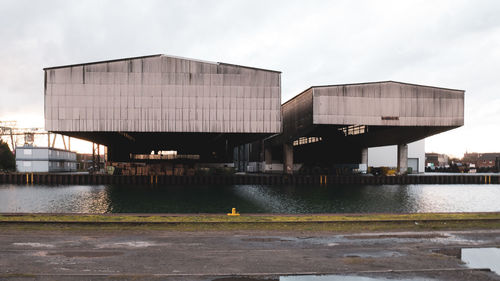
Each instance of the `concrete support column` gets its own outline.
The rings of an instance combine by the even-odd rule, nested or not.
[[[361,148],[361,164],[365,164],[368,165],[368,148]]]
[[[265,164],[272,164],[272,150],[270,146],[264,146],[264,158]]]
[[[270,145],[266,145],[264,141],[262,143],[262,159],[261,164],[262,162],[261,172],[266,172],[269,170],[273,171],[272,170],[272,149]]]
[[[283,172],[286,174],[292,174],[293,172],[293,145],[290,143],[285,143],[283,146]]]
[[[245,145],[239,145],[238,148],[238,171],[241,172],[246,172],[245,157]]]
[[[408,145],[406,144],[398,144],[397,153],[397,172],[400,174],[404,174],[407,172],[408,166]]]

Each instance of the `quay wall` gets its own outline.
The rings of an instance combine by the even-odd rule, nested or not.
[[[158,176],[136,175],[113,175],[91,174],[59,174],[37,173],[0,173],[0,184],[51,184],[74,185],[117,184],[164,185],[207,184],[259,184],[268,185],[291,184],[321,184],[325,185],[338,184],[364,184],[373,185],[396,184],[500,184],[500,175],[438,175],[384,176],[365,176],[347,175],[343,176],[327,175],[282,175],[278,174],[240,175],[206,175],[184,176],[168,176],[164,175]]]

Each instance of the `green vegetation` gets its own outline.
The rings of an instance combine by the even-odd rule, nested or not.
[[[25,224],[17,223],[0,226],[0,233],[4,230],[13,229],[18,230],[35,231],[39,230],[44,231],[48,230],[55,231],[126,231],[191,231],[195,232],[200,231],[270,231],[285,232],[289,231],[300,232],[327,232],[344,233],[365,232],[388,231],[421,231],[444,230],[498,229],[500,229],[500,221],[446,222],[441,221],[421,223],[417,225],[410,221],[403,222],[377,222],[365,223],[357,222],[305,223],[287,223],[283,222],[279,223],[243,223],[239,224],[229,223],[219,223],[215,224],[203,223],[156,224],[145,224],[137,225],[128,223],[120,224],[115,223],[105,224]]]
[[[346,232],[373,231],[422,230],[450,230],[473,229],[500,229],[500,213],[429,213],[427,214],[370,214],[348,215],[301,215],[297,216],[277,215],[259,215],[232,217],[221,215],[171,215],[167,216],[155,215],[57,215],[50,214],[8,215],[0,215],[0,222],[9,222],[9,224],[3,224],[0,229],[11,227],[26,229],[91,230],[120,230],[124,229],[147,230],[202,231],[254,230],[271,231],[323,231]],[[40,222],[35,224],[24,222]],[[49,224],[55,221],[59,224]]]
[[[14,155],[10,150],[7,144],[1,140],[0,141],[0,172],[3,171],[15,171],[16,169],[16,164]]]
[[[11,221],[16,221],[21,222],[25,221],[36,222],[96,222],[100,223],[113,222],[124,222],[139,223],[143,222],[160,223],[199,223],[244,222],[248,223],[285,222],[295,223],[302,222],[337,222],[394,221],[410,221],[435,220],[443,221],[450,220],[483,220],[493,219],[500,220],[500,213],[419,213],[415,214],[350,214],[346,215],[342,214],[308,215],[247,215],[243,214],[237,217],[230,217],[226,215],[219,214],[187,215],[168,215],[144,214],[140,215],[114,214],[93,215],[81,214],[33,214],[11,215],[0,215],[0,222]]]

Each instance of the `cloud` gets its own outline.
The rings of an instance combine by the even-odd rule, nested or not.
[[[9,119],[28,111],[26,119],[38,124],[33,116],[43,117],[43,67],[160,53],[274,69],[282,71],[282,97],[285,101],[312,85],[391,80],[455,88],[466,90],[466,125],[462,128],[430,138],[427,142],[428,149],[457,154],[470,150],[497,150],[495,141],[499,136],[494,127],[498,127],[496,94],[499,88],[500,54],[500,2],[496,1],[231,1],[96,1],[18,1],[3,1],[0,10],[0,93],[0,119]],[[477,134],[482,136],[478,141]]]

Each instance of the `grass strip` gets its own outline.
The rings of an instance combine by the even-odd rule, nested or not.
[[[500,220],[500,213],[495,212],[491,213],[429,213],[407,214],[346,214],[296,215],[287,215],[261,214],[243,215],[236,217],[232,217],[220,214],[171,214],[164,215],[152,214],[115,214],[111,215],[105,214],[100,215],[92,214],[0,214],[0,222],[47,222],[90,223],[94,222],[99,223],[127,222],[132,223],[229,223],[233,222],[242,223],[258,223],[263,222],[280,223],[304,223],[309,222],[313,223],[338,222],[366,222],[415,221],[463,221],[482,220],[486,221]]]
[[[304,222],[297,223],[281,222],[264,223],[252,222],[241,223],[223,222],[217,223],[195,222],[187,222],[171,224],[145,224],[123,223],[76,223],[72,224],[68,223],[26,223],[14,222],[6,224],[0,224],[0,232],[9,230],[44,231],[106,231],[110,232],[123,231],[180,231],[197,232],[220,231],[279,231],[286,232],[290,231],[297,232],[332,232],[343,233],[366,232],[389,231],[422,231],[445,230],[471,230],[480,229],[489,230],[500,229],[500,220],[436,221],[427,221],[423,222],[407,221],[399,220],[401,221],[369,221],[359,222],[355,221],[331,222],[326,223]]]

